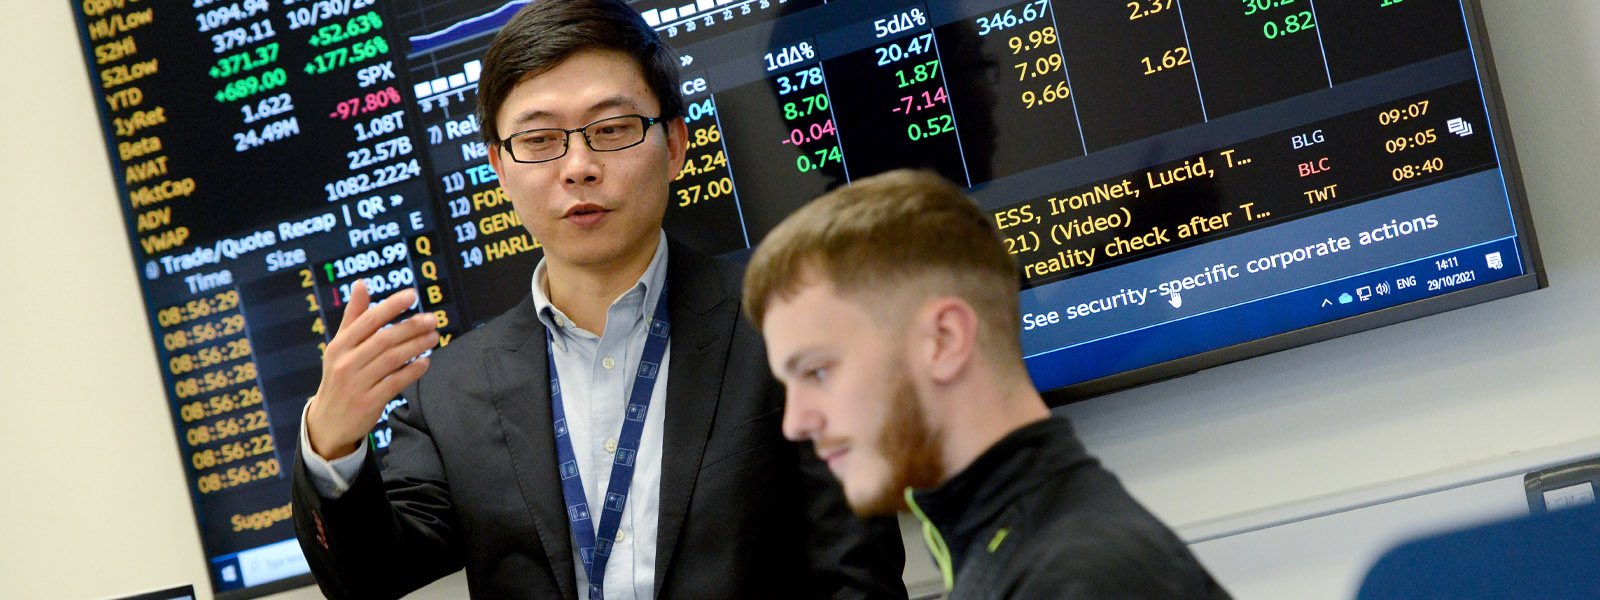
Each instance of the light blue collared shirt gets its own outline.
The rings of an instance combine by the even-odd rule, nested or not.
[[[664,233],[660,236],[655,255],[638,282],[609,305],[604,331],[598,336],[575,325],[548,300],[546,266],[542,259],[534,271],[532,297],[539,318],[552,333],[551,355],[560,375],[567,424],[588,504],[600,507],[611,475],[612,461],[630,393],[656,304],[666,283],[667,245]],[[668,368],[663,368],[656,381],[644,425],[630,490],[606,571],[604,595],[607,600],[652,600],[654,579]],[[585,597],[589,581],[573,538],[573,556],[580,597]],[[661,364],[670,365],[671,340]]]

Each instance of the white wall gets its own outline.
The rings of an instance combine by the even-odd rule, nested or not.
[[[6,0],[0,26],[0,256],[0,313],[5,319],[5,343],[0,346],[0,456],[0,596],[15,598],[91,598],[204,579],[206,573],[170,422],[163,407],[162,386],[118,206],[81,51],[66,1]]]
[[[1537,229],[1552,283],[1551,289],[1256,359],[1070,406],[1084,439],[1156,513],[1180,530],[1386,482],[1401,481],[1547,447],[1590,441],[1600,434],[1600,370],[1594,363],[1600,352],[1600,244],[1593,187],[1600,106],[1600,4],[1590,0],[1484,1]],[[68,1],[3,0],[7,17],[0,24],[0,262],[0,306],[9,340],[0,349],[0,486],[0,596],[8,598],[104,598],[183,582],[207,588],[205,570],[129,250]],[[421,597],[461,597],[465,591],[457,578]],[[278,598],[314,598],[315,592],[303,589]]]

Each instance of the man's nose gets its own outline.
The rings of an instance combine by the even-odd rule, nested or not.
[[[782,424],[782,430],[785,437],[790,440],[798,442],[813,438],[822,429],[823,421],[820,413],[810,406],[806,400],[798,395],[789,392],[786,396]]]
[[[589,183],[597,183],[601,181],[603,172],[600,154],[589,147],[582,132],[575,132],[569,136],[567,154],[563,157],[562,174],[563,181],[568,184]]]

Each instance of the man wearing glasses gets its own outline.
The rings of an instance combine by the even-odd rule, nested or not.
[[[687,135],[675,59],[634,11],[621,2],[543,0],[525,7],[499,33],[484,59],[479,114],[492,165],[523,223],[546,252],[531,278],[531,298],[430,358],[409,359],[437,342],[430,314],[382,328],[416,299],[407,291],[370,307],[364,289],[355,292],[339,333],[328,347],[321,386],[305,412],[294,487],[296,533],[324,592],[332,598],[398,597],[464,566],[472,596],[489,598],[761,598],[906,597],[900,576],[904,556],[893,523],[856,521],[837,486],[808,448],[788,443],[781,435],[782,391],[766,374],[762,339],[739,317],[739,271],[668,239],[660,230],[671,181],[684,165]],[[360,444],[388,401],[403,388],[407,403],[389,415],[394,438],[382,470]]]

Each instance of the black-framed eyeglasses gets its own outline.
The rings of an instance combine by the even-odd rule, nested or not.
[[[521,163],[538,163],[559,159],[567,153],[571,134],[580,132],[589,148],[597,152],[608,152],[621,150],[643,143],[649,128],[664,120],[635,114],[600,119],[576,129],[548,128],[533,129],[515,133],[500,142],[500,146],[508,153],[513,161]]]

